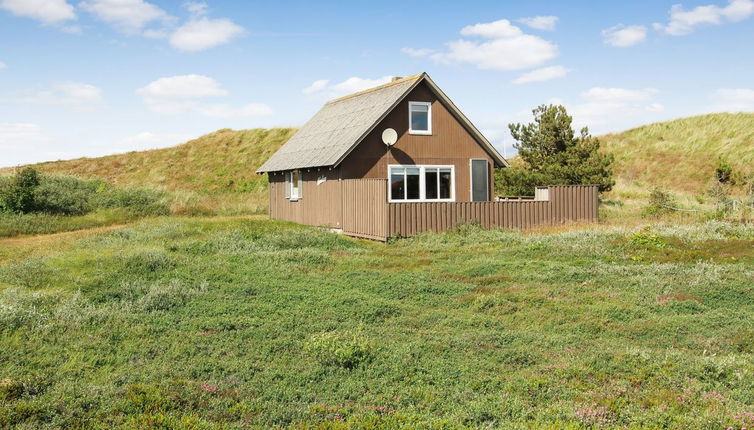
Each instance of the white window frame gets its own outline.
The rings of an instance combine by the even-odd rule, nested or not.
[[[387,194],[389,203],[406,203],[429,202],[455,202],[455,188],[456,182],[455,169],[455,165],[411,165],[389,164],[387,171]],[[391,193],[391,168],[419,168],[419,185],[420,199],[411,199],[393,200]],[[450,169],[451,175],[451,181],[450,198],[442,199],[426,199],[426,185],[425,170],[434,168],[439,169]],[[404,196],[407,190],[404,185]],[[404,171],[404,183],[405,185],[405,169]],[[439,195],[439,188],[438,189],[438,197]],[[438,186],[439,187],[439,179]]]
[[[432,106],[431,102],[427,102],[409,101],[408,117],[409,125],[409,134],[416,135],[432,135]],[[428,124],[428,130],[412,130],[412,106],[427,106]]]
[[[288,172],[289,178],[288,177],[289,187],[289,201],[298,201],[301,197],[302,194],[299,186],[303,186],[303,182],[301,176],[301,170],[293,170]],[[294,172],[297,172],[298,176],[298,180],[294,186]],[[294,190],[296,191],[294,194]]]

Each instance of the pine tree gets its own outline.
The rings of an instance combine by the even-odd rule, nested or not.
[[[525,125],[518,123],[509,125],[512,136],[517,141],[514,145],[522,162],[519,166],[500,170],[498,184],[506,194],[533,195],[535,185],[597,185],[600,192],[609,191],[614,184],[612,177],[612,169],[613,155],[600,151],[600,143],[598,139],[590,135],[587,127],[582,128],[578,137],[572,128],[572,118],[562,105],[542,105],[533,110],[534,122]]]

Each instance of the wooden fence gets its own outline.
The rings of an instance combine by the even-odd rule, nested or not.
[[[596,222],[598,218],[598,195],[596,186],[549,186],[549,200],[539,201],[535,200],[474,202],[422,203],[388,203],[388,237],[399,236],[405,237],[428,231],[441,231],[453,228],[462,223],[477,222],[484,228],[528,228],[545,225],[552,225],[570,222]]]
[[[478,202],[447,202],[387,203],[387,181],[383,179],[352,179],[342,180],[332,179],[318,185],[314,180],[304,182],[303,198],[295,202],[284,198],[284,182],[276,181],[270,184],[270,216],[274,219],[281,219],[306,224],[340,229],[347,235],[385,241],[389,237],[406,237],[429,231],[441,231],[453,228],[463,223],[477,222],[484,228],[527,228],[571,222],[596,222],[598,218],[598,194],[596,186],[550,186],[545,190],[539,190],[538,196],[533,199]]]
[[[350,179],[341,181],[342,199],[342,232],[349,235],[384,241],[389,236],[388,232],[387,191],[387,181],[383,179]]]
[[[453,228],[464,223],[477,222],[484,228],[529,228],[545,225],[554,225],[569,222],[596,222],[598,218],[598,194],[596,186],[549,186],[546,200],[531,200],[475,202],[387,203],[387,181],[382,179],[342,180],[343,214],[342,229],[345,234],[379,240],[397,236],[406,237],[429,231],[437,232]]]

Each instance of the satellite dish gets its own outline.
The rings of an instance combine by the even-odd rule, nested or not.
[[[392,128],[388,128],[383,131],[382,136],[382,141],[389,147],[395,144],[397,141],[398,136],[396,131]]]

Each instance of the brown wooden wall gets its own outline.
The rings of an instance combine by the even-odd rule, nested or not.
[[[419,164],[446,165],[453,165],[455,172],[455,201],[470,201],[470,171],[469,160],[475,158],[489,160],[489,191],[493,190],[493,176],[494,164],[492,159],[465,128],[437,98],[426,85],[422,83],[409,93],[386,117],[341,163],[343,179],[387,179],[387,164],[415,165]],[[410,101],[432,102],[432,135],[413,135],[408,133],[409,120],[408,105]],[[385,128],[394,128],[399,136],[397,142],[389,150],[382,141],[381,135]]]
[[[304,172],[303,198],[295,203],[285,199],[283,175],[272,175],[270,183],[271,206],[269,215],[273,219],[286,220],[310,225],[340,228],[347,235],[385,241],[389,237],[406,237],[429,231],[436,232],[453,228],[464,223],[477,222],[484,228],[505,228],[522,229],[545,225],[554,225],[569,222],[596,222],[598,218],[598,192],[596,186],[549,186],[549,200],[543,201],[527,200],[516,201],[396,203],[387,203],[387,179],[350,179],[338,180],[338,171],[327,171],[328,179],[324,184],[316,185],[317,177],[325,172]]]
[[[385,240],[388,236],[388,222],[386,206],[387,196],[387,181],[380,179],[350,179],[341,181],[343,197],[343,233],[353,236],[362,237],[379,240]]]
[[[269,194],[270,198],[269,209],[270,218],[296,222],[302,224],[335,228],[342,228],[341,184],[339,180],[339,169],[323,170],[311,169],[302,171],[303,197],[297,201],[291,201],[285,198],[285,175],[281,173],[269,174]],[[317,184],[317,180],[320,175],[326,175],[325,183]]]

